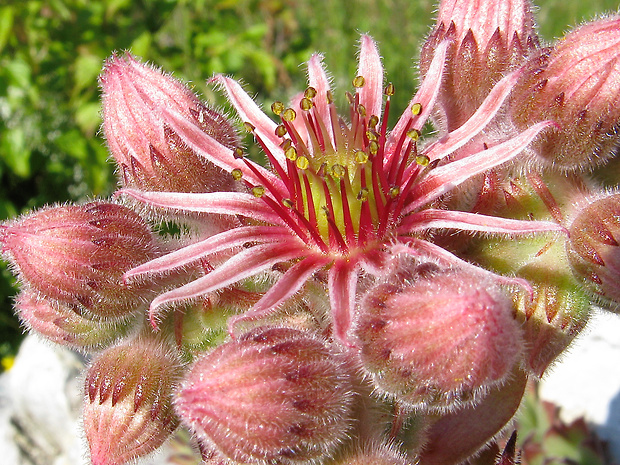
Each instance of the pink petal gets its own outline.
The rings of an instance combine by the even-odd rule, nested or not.
[[[331,128],[333,123],[332,121],[328,103],[328,93],[330,89],[329,79],[325,71],[322,60],[322,55],[314,54],[308,62],[308,74],[309,86],[314,88],[317,92],[314,102],[317,112],[327,128]],[[332,131],[328,129],[329,136],[331,140],[331,145],[335,148],[335,143]]]
[[[264,221],[281,225],[285,224],[279,216],[260,199],[251,194],[230,192],[196,193],[150,192],[126,188],[118,190],[115,195],[128,195],[145,204],[157,207],[196,212],[229,215],[240,215],[260,221]]]
[[[532,126],[517,136],[493,147],[471,155],[468,157],[451,162],[430,171],[419,183],[414,191],[414,201],[407,205],[402,213],[407,214],[439,197],[473,176],[505,163],[521,153],[542,130],[555,125],[552,121],[543,121]]]
[[[427,209],[405,216],[398,230],[399,234],[404,234],[431,228],[448,228],[489,233],[520,234],[527,234],[548,231],[557,231],[566,232],[565,228],[555,222],[541,221],[528,221],[502,218],[467,212],[432,209]]]
[[[370,117],[371,115],[380,116],[383,102],[383,68],[377,46],[371,37],[367,35],[362,35],[361,39],[358,71],[358,75],[363,76],[365,80],[365,85],[359,90],[360,96],[360,102],[366,109],[366,114]]]
[[[392,254],[405,253],[414,256],[426,258],[432,257],[440,262],[443,262],[444,266],[462,268],[476,275],[489,278],[502,285],[513,286],[517,286],[525,290],[531,298],[533,295],[533,291],[529,282],[526,279],[503,276],[470,263],[458,257],[447,250],[439,246],[427,241],[415,238],[400,236],[402,243],[394,246],[391,249]]]
[[[421,130],[429,116],[441,87],[446,56],[449,41],[443,41],[436,49],[427,73],[416,94],[412,99],[408,106],[391,132],[387,141],[388,152],[395,145],[408,124],[413,115],[411,109],[413,104],[418,103],[422,105],[422,110],[420,114],[414,117],[415,121],[412,127]],[[392,154],[391,156],[400,156],[400,154]]]
[[[246,166],[246,162],[252,164],[261,175],[272,183],[272,185],[281,190],[284,195],[286,192],[284,183],[276,176],[268,170],[250,160],[245,161],[234,157],[232,150],[225,147],[206,134],[195,124],[183,116],[164,107],[160,107],[159,110],[167,123],[191,149],[225,171],[232,172],[233,169],[240,169],[243,173],[244,177],[250,181],[253,185],[261,185],[262,181]]]
[[[237,323],[261,317],[276,309],[279,305],[292,296],[306,283],[315,272],[330,262],[330,258],[319,255],[308,257],[295,264],[281,276],[278,280],[253,307],[244,314],[230,318],[228,322],[229,332],[233,334],[233,330]]]
[[[163,273],[188,264],[208,255],[240,246],[248,242],[266,243],[271,242],[285,242],[291,238],[290,232],[286,228],[270,226],[245,226],[220,233],[145,263],[126,272],[122,277],[126,281],[143,274]]]
[[[355,306],[355,302],[356,288],[358,276],[358,263],[350,261],[346,259],[342,259],[334,262],[328,273],[328,285],[334,336],[340,341],[346,345],[351,345],[348,341],[347,334],[351,324]]]
[[[275,134],[277,124],[263,112],[252,98],[246,93],[238,82],[230,78],[220,75],[213,77],[212,81],[221,85],[227,95],[228,99],[235,108],[240,117],[243,122],[249,122],[255,127],[256,131],[265,142],[267,142],[270,150],[281,165],[285,165],[286,161],[282,150],[277,150],[281,141]]]
[[[149,312],[149,316],[151,323],[155,328],[162,312],[162,308],[171,304],[192,299],[222,288],[271,268],[274,264],[302,257],[308,250],[304,247],[300,247],[296,244],[262,244],[242,251],[208,274],[185,285],[160,295],[152,301]]]
[[[486,126],[496,115],[505,100],[511,92],[515,84],[522,75],[522,71],[515,71],[505,77],[496,84],[477,110],[462,126],[443,137],[436,142],[425,148],[424,153],[431,161],[442,158],[446,156],[460,148],[486,127]]]

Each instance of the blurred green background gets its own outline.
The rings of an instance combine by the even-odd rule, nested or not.
[[[127,50],[172,72],[179,78],[192,82],[198,92],[214,104],[223,105],[221,98],[205,85],[205,80],[214,73],[231,74],[245,82],[249,91],[268,104],[274,100],[285,100],[305,86],[303,62],[315,51],[322,51],[337,89],[348,90],[356,68],[356,45],[360,32],[369,32],[379,43],[388,77],[397,88],[394,114],[405,106],[415,89],[415,59],[420,45],[430,26],[435,6],[432,0],[407,1],[403,0],[140,0],[2,0],[0,8],[0,212],[0,220],[48,204],[108,196],[114,189],[116,181],[99,128],[101,120],[97,77],[103,62],[114,50]],[[617,9],[617,0],[539,0],[537,14],[541,36],[548,40],[561,36],[568,26],[592,18],[596,13]],[[0,359],[14,354],[22,335],[18,322],[13,315],[14,279],[3,263],[0,267]]]

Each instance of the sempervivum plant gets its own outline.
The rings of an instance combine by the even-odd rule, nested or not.
[[[112,199],[43,209],[0,225],[0,244],[24,288],[15,306],[26,327],[56,342],[97,354],[86,375],[84,423],[93,465],[120,465],[157,449],[178,425],[189,430],[204,463],[459,464],[477,453],[507,427],[520,403],[528,378],[539,378],[585,325],[593,302],[615,311],[620,304],[619,195],[616,188],[598,186],[596,172],[614,157],[620,114],[620,17],[608,16],[574,30],[556,45],[540,45],[528,0],[445,1],[439,5],[438,21],[421,50],[419,88],[393,126],[388,123],[395,87],[385,79],[378,47],[369,35],[360,37],[358,68],[344,113],[339,113],[320,54],[307,62],[308,86],[287,104],[277,101],[265,113],[233,78],[217,75],[210,80],[228,99],[238,118],[233,121],[204,103],[181,82],[128,54],[115,54],[106,61],[100,80],[103,92],[104,132],[119,175],[120,188]],[[238,130],[247,131],[268,162],[263,166],[248,157]],[[162,220],[177,224],[178,236],[155,232]]]

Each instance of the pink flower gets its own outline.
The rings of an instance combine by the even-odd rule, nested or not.
[[[518,73],[511,73],[497,83],[475,113],[463,125],[435,141],[421,146],[419,139],[442,85],[448,42],[439,43],[420,88],[391,132],[387,127],[393,85],[384,86],[381,60],[374,41],[366,35],[361,38],[358,75],[353,81],[355,93],[350,95],[349,122],[337,114],[328,80],[320,55],[313,56],[308,63],[309,86],[288,108],[278,101],[271,106],[280,123],[273,122],[234,80],[220,75],[212,80],[221,87],[269,159],[272,169],[264,168],[208,136],[194,122],[173,109],[158,107],[168,124],[190,148],[230,174],[245,186],[245,192],[175,193],[124,189],[119,192],[149,205],[180,211],[236,215],[242,224],[134,268],[123,276],[128,282],[228,253],[226,260],[212,263],[213,270],[192,282],[159,295],[151,304],[150,317],[153,325],[166,306],[204,295],[273,268],[277,264],[285,271],[257,303],[243,315],[229,319],[231,332],[237,322],[263,316],[298,292],[315,273],[325,269],[334,335],[344,342],[354,314],[358,278],[364,274],[379,275],[395,244],[415,256],[432,258],[446,265],[470,266],[472,272],[489,275],[487,271],[468,265],[430,240],[428,229],[445,228],[506,234],[524,234],[562,229],[556,223],[512,220],[440,208],[443,195],[470,178],[512,160],[543,130],[554,124],[546,120],[492,146],[453,160],[450,155],[480,133],[498,112],[518,78]]]

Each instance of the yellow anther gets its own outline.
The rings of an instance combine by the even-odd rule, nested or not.
[[[332,176],[337,179],[343,178],[346,174],[346,170],[343,166],[339,164],[334,164],[331,170],[331,172]]]
[[[247,132],[253,133],[255,130],[255,126],[252,124],[248,122],[244,122],[243,125]]]
[[[284,198],[283,200],[282,198],[282,204],[286,207],[290,209],[292,209],[294,206],[294,204],[292,200],[288,198]]]
[[[366,132],[366,136],[369,141],[374,141],[378,140],[378,135],[375,131],[371,130],[369,130]]]
[[[375,155],[378,153],[379,145],[376,141],[370,141],[368,147],[369,152],[373,155]]]
[[[235,159],[239,159],[244,157],[244,154],[242,149],[238,147],[236,147],[233,151],[233,156]]]
[[[291,145],[285,151],[285,157],[290,160],[294,162],[297,158],[297,152],[295,147]]]
[[[289,122],[293,122],[296,117],[296,113],[292,108],[288,108],[282,112],[281,116],[283,120]]]
[[[364,187],[359,192],[357,196],[357,199],[363,202],[368,200],[369,194],[369,189]]]
[[[394,199],[400,194],[400,189],[398,186],[394,186],[390,188],[389,193],[391,198]]]
[[[252,188],[252,193],[255,197],[259,198],[263,196],[265,192],[265,188],[264,187],[259,185]]]
[[[299,156],[296,160],[296,165],[298,169],[302,170],[306,170],[309,166],[309,161],[307,157],[303,156]]]
[[[287,150],[291,147],[292,143],[290,139],[286,139],[282,142],[280,143],[280,147],[284,150],[286,151]]]
[[[271,108],[272,112],[278,116],[284,111],[285,107],[283,103],[279,101],[275,101],[277,102],[272,103]]]
[[[424,155],[418,155],[415,160],[418,165],[424,166],[428,166],[430,162],[430,160],[428,156]]]
[[[358,114],[363,117],[367,116],[366,115],[366,109],[364,105],[359,104],[357,108]]]
[[[358,163],[363,164],[367,163],[369,158],[367,153],[363,151],[360,150],[355,153],[355,161]]]
[[[379,121],[379,120],[378,116],[374,115],[370,115],[372,116],[369,118],[368,126],[371,128],[375,128],[377,125]]]
[[[231,171],[231,172],[233,179],[237,181],[241,180],[243,174],[241,170],[237,168],[236,168]]]
[[[301,110],[305,111],[309,111],[313,106],[313,104],[311,100],[307,98],[302,98],[300,102],[300,106]]]
[[[395,88],[393,84],[393,83],[390,82],[385,88],[384,90],[384,94],[387,96],[393,96],[395,92]]]
[[[333,103],[333,95],[331,91],[330,90],[326,92],[326,97],[328,105],[329,104]]]
[[[353,79],[352,83],[354,87],[359,88],[363,87],[365,84],[365,79],[363,76],[359,75]]]
[[[282,125],[278,125],[275,130],[275,135],[278,137],[282,137],[287,134],[287,131],[285,126],[281,124]]]
[[[411,111],[414,116],[415,116],[419,115],[422,111],[422,105],[419,103],[414,103],[411,107]]]
[[[407,136],[414,141],[417,141],[419,138],[421,134],[419,130],[415,129],[412,129],[407,132]]]
[[[345,97],[346,97],[349,104],[353,104],[354,102],[354,98],[352,94],[350,92],[346,91],[345,93]]]
[[[316,97],[317,93],[316,89],[312,87],[308,87],[305,91],[304,93],[304,97],[310,99],[314,99],[312,98]]]

